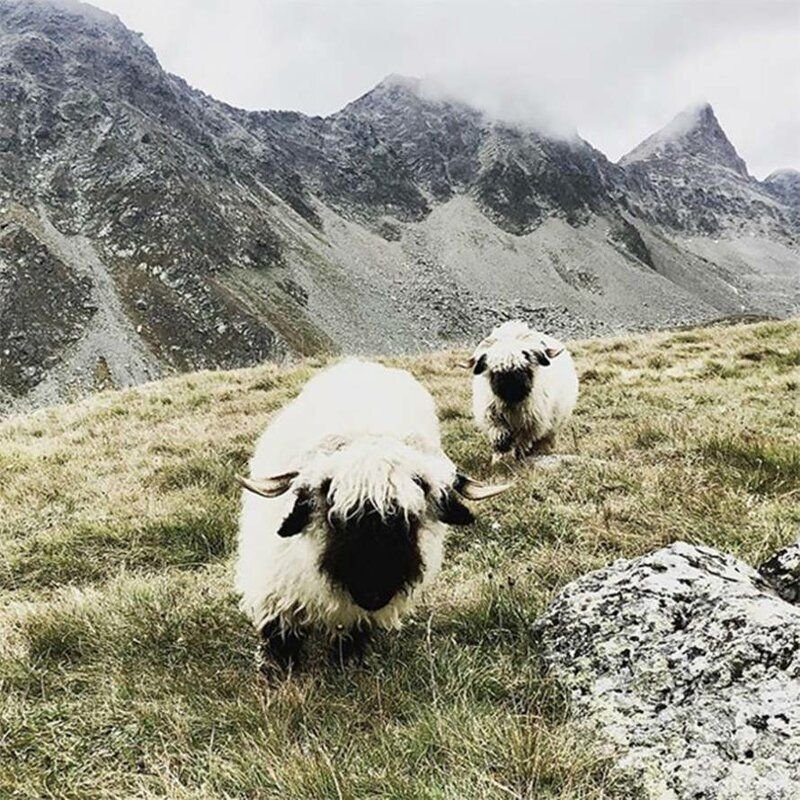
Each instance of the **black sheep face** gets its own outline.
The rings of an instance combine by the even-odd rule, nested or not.
[[[509,406],[519,405],[530,396],[534,383],[537,369],[549,366],[551,362],[545,350],[521,349],[493,352],[491,349],[473,361],[473,374],[483,375],[489,380],[493,394]]]
[[[507,405],[518,405],[528,398],[531,392],[533,381],[533,375],[530,366],[507,369],[491,372],[489,377],[493,393]]]
[[[510,485],[488,486],[453,471],[452,462],[445,458],[432,461],[429,455],[415,459],[425,477],[415,469],[398,469],[398,463],[387,459],[384,449],[390,445],[381,444],[381,457],[371,461],[359,450],[359,460],[347,459],[351,469],[357,469],[355,482],[351,472],[333,469],[333,475],[316,467],[303,477],[296,471],[265,478],[239,480],[248,490],[267,498],[278,497],[290,491],[293,498],[277,532],[282,539],[300,536],[309,531],[318,539],[321,549],[316,566],[330,584],[348,593],[356,605],[368,612],[376,612],[387,606],[397,596],[411,591],[423,579],[426,567],[419,539],[427,534],[443,535],[436,525],[469,525],[475,521],[472,514],[459,498],[481,500],[506,490]],[[374,481],[372,499],[363,487],[370,480]],[[407,457],[411,456],[407,445],[396,446]],[[386,496],[386,486],[390,486],[399,494]]]
[[[320,559],[319,568],[332,584],[346,590],[358,607],[373,613],[383,608],[398,594],[408,591],[421,580],[424,567],[418,541],[419,520],[394,508],[382,513],[368,500],[364,505],[351,515],[332,514],[329,520],[329,529]]]
[[[420,546],[420,533],[436,523],[459,526],[471,525],[476,519],[458,497],[468,479],[458,474],[454,485],[435,490],[421,475],[413,478],[414,491],[420,492],[420,514],[406,509],[396,500],[380,510],[372,500],[361,500],[355,507],[342,510],[326,510],[327,528],[319,565],[320,570],[332,584],[348,592],[357,606],[369,612],[378,611],[386,606],[397,596],[411,591],[422,579],[426,567]],[[323,498],[329,495],[330,485],[326,480],[321,492]]]

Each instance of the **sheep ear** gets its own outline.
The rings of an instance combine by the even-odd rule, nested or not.
[[[447,490],[442,494],[437,503],[437,516],[439,520],[447,524],[457,526],[464,526],[469,525],[475,522],[475,518],[471,511],[457,498],[452,490]]]
[[[307,489],[301,489],[296,494],[296,498],[291,511],[281,524],[277,532],[278,536],[284,538],[294,536],[300,533],[309,523],[314,507],[313,500]]]
[[[498,484],[485,484],[459,473],[454,484],[454,489],[465,498],[476,501],[489,498],[500,494],[513,487],[514,483]]]
[[[564,351],[563,347],[559,348],[546,348],[544,352],[547,358],[551,360],[556,358],[558,356]]]
[[[298,472],[294,471],[279,475],[261,479],[248,479],[237,475],[236,480],[246,489],[254,493],[263,497],[270,498],[278,497],[286,492],[291,484],[292,480],[298,476]]]
[[[473,356],[470,360],[469,363],[472,370],[475,375],[479,375],[483,373],[486,369],[486,354],[482,354],[481,356],[476,359]]]
[[[472,370],[475,375],[480,374],[486,369],[486,358],[484,353],[483,355],[476,359],[475,356],[471,356],[467,361],[459,362],[459,366],[465,369]]]

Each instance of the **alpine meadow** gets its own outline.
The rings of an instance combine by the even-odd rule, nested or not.
[[[387,361],[408,369],[433,393],[440,411],[445,449],[460,466],[481,479],[515,478],[514,489],[479,506],[476,526],[451,530],[441,579],[402,631],[377,635],[362,664],[329,665],[318,640],[301,670],[269,683],[254,668],[255,634],[239,610],[230,581],[240,493],[232,477],[243,469],[262,426],[327,360],[314,358],[287,369],[269,365],[229,372],[197,372],[0,422],[0,794],[5,798],[279,798],[286,800],[345,798],[548,798],[566,800],[639,797],[639,790],[569,710],[565,690],[545,669],[532,625],[567,582],[618,559],[636,557],[676,541],[709,545],[755,565],[795,537],[800,518],[800,322],[787,320],[571,342],[582,384],[582,398],[555,454],[533,462],[489,468],[490,450],[469,419],[469,376],[457,365],[464,353],[450,352]]]
[[[0,800],[800,800],[800,115],[800,0],[42,0],[0,0]]]

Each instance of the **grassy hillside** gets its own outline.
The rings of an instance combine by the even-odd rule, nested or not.
[[[499,467],[518,476],[516,489],[479,507],[479,525],[453,531],[442,579],[400,635],[380,635],[365,664],[343,671],[326,665],[321,646],[301,675],[267,687],[253,669],[254,637],[229,588],[239,493],[231,481],[272,412],[294,395],[322,361],[284,372],[272,367],[185,376],[135,390],[102,394],[82,403],[0,423],[0,797],[7,798],[450,798],[605,798],[630,796],[608,773],[608,763],[572,731],[560,691],[542,675],[528,628],[555,592],[581,573],[680,539],[714,545],[754,563],[797,535],[800,518],[800,321],[590,341],[575,345],[583,392],[576,415],[558,449],[580,456],[551,469]],[[437,395],[448,454],[475,476],[490,477],[489,451],[469,420],[469,381],[451,353],[402,361]]]

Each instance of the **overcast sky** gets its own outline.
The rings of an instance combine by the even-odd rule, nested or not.
[[[249,109],[281,108],[325,115],[365,92],[390,72],[431,78],[454,93],[502,117],[523,118],[553,129],[573,129],[615,160],[689,104],[707,99],[752,173],[761,178],[776,167],[800,167],[800,0],[683,0],[548,2],[499,0],[141,0],[94,0],[94,4],[118,14],[129,27],[142,32],[167,69],[221,100]]]

